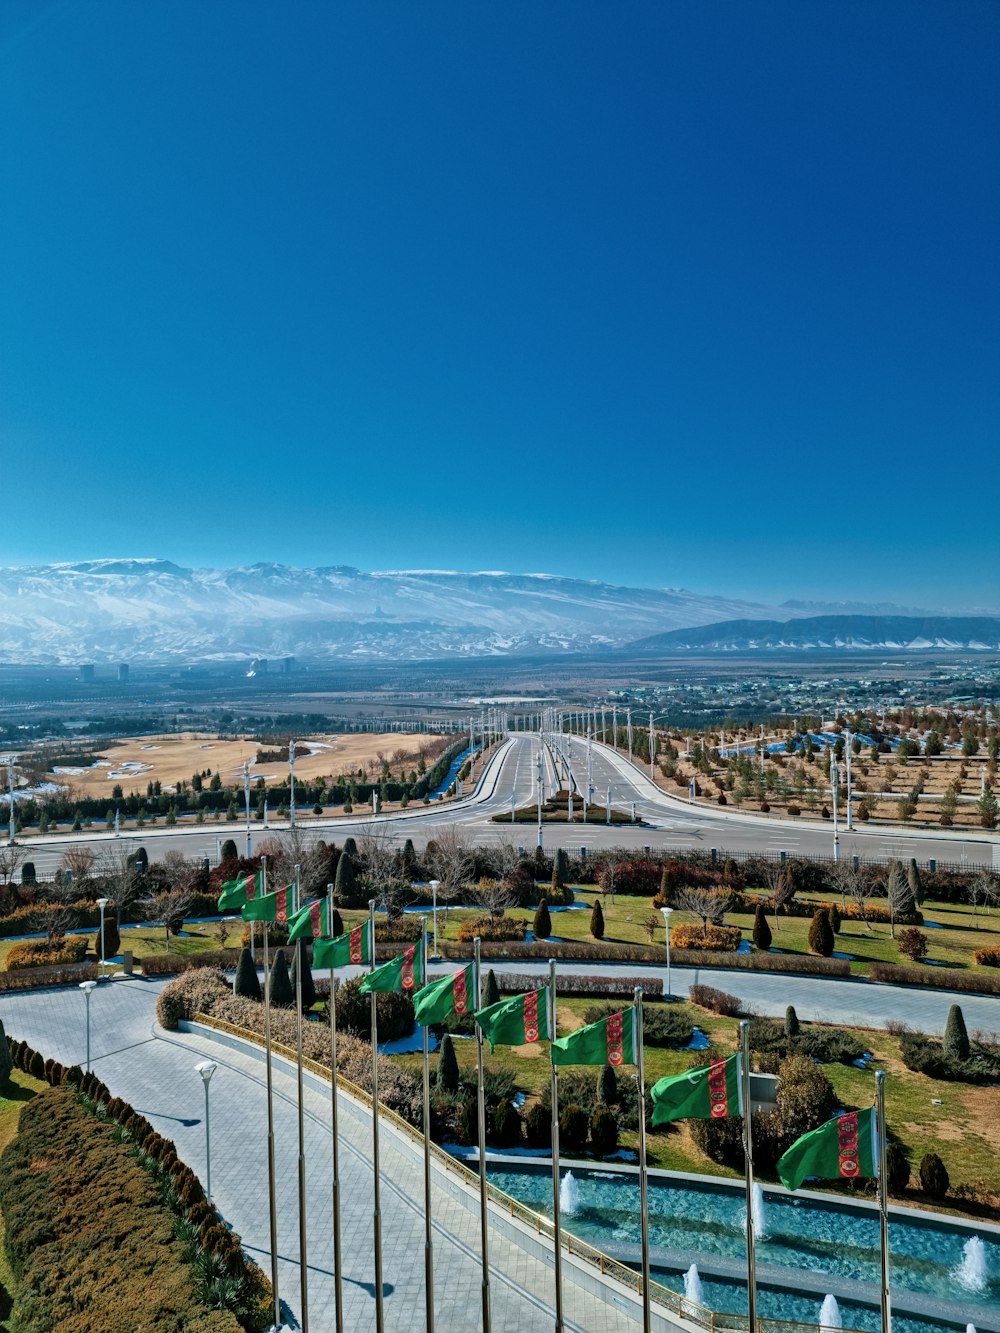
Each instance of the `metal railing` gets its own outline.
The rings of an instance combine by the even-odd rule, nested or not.
[[[750,1333],[748,1315],[717,1313],[657,1282],[650,1281],[650,1297],[662,1311],[676,1316],[709,1333]],[[642,1280],[639,1272],[568,1232],[561,1230],[562,1246],[568,1254],[583,1260],[632,1291],[641,1299]],[[488,1195],[491,1203],[539,1235],[554,1239],[554,1229],[551,1220],[529,1208],[487,1181]],[[430,1148],[434,1161],[478,1194],[480,1174],[432,1142]],[[252,1030],[209,1015],[197,1013],[192,1021],[260,1046],[263,1037]],[[757,1333],[824,1333],[819,1324],[757,1317]],[[419,1131],[396,1112],[380,1104],[378,1114],[423,1150],[423,1137]],[[370,1109],[373,1101],[369,1092],[338,1074],[338,1087]],[[328,1083],[331,1079],[329,1066],[304,1056],[302,1066]],[[297,1050],[272,1040],[272,1050],[293,1062],[297,1061]],[[861,1333],[856,1329],[845,1328],[842,1333]]]

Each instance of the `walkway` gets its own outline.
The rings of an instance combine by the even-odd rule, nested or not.
[[[174,1140],[180,1157],[205,1179],[205,1141],[202,1085],[194,1063],[210,1057],[219,1067],[210,1084],[213,1195],[217,1205],[266,1272],[270,1267],[263,1062],[256,1052],[228,1047],[198,1034],[164,1033],[155,1029],[155,1000],[163,983],[120,979],[99,986],[91,998],[92,1066],[111,1089],[145,1115],[159,1132]],[[382,1136],[383,1271],[387,1328],[399,1333],[424,1329],[423,1152],[405,1136],[385,1126]],[[340,1103],[345,1326],[364,1333],[376,1327],[373,1284],[371,1136],[369,1115],[345,1096]],[[433,1191],[437,1326],[443,1330],[479,1327],[481,1269],[478,1256],[478,1199],[442,1170],[435,1168]],[[310,1325],[319,1332],[334,1328],[329,1097],[318,1080],[308,1079],[306,1137]],[[490,1233],[493,1327],[500,1333],[550,1333],[554,1320],[551,1264],[499,1216]],[[276,1061],[276,1162],[281,1294],[295,1328],[300,1307],[295,1090],[294,1069]],[[0,1013],[7,1031],[64,1063],[85,1062],[85,1004],[74,987],[0,996]],[[633,1333],[640,1324],[574,1279],[573,1268],[564,1264],[564,1298],[568,1329],[580,1333]]]

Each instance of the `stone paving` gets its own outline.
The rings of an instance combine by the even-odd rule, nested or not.
[[[155,1028],[155,1001],[162,983],[120,978],[100,985],[91,997],[91,1052],[94,1071],[176,1145],[179,1155],[205,1180],[204,1091],[194,1064],[208,1057],[219,1066],[209,1086],[213,1200],[266,1272],[270,1267],[266,1157],[266,1104],[263,1060],[256,1052],[195,1033],[165,1033]],[[403,1333],[425,1328],[424,1280],[423,1160],[420,1146],[382,1122],[383,1273],[386,1329]],[[340,1097],[342,1249],[345,1328],[360,1332],[375,1329],[370,1113],[351,1099]],[[435,1307],[438,1330],[479,1328],[481,1306],[478,1197],[441,1169],[433,1172]],[[329,1087],[308,1076],[305,1088],[309,1323],[313,1330],[334,1329]],[[498,1217],[490,1232],[493,1329],[513,1333],[541,1333],[554,1327],[552,1262]],[[275,1061],[276,1176],[278,1181],[279,1282],[286,1322],[297,1328],[301,1311],[298,1223],[296,1096],[294,1066]],[[3,995],[0,1013],[7,1031],[64,1063],[85,1063],[85,997],[76,988]],[[640,1323],[575,1280],[572,1267],[564,1264],[564,1305],[567,1331],[632,1333]]]

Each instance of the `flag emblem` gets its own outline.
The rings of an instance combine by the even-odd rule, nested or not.
[[[726,1072],[726,1059],[711,1063],[708,1082],[711,1118],[727,1118],[729,1113]]]
[[[524,995],[524,1035],[526,1044],[539,1041],[538,1008],[538,991]]]
[[[460,1015],[465,1015],[468,1011],[465,971],[464,969],[455,975],[453,983],[453,999],[455,1012]]]
[[[412,945],[404,951],[401,973],[401,986],[404,991],[408,991],[414,989],[414,962],[416,946]]]
[[[841,1177],[855,1178],[860,1175],[858,1112],[853,1112],[840,1117],[837,1123],[839,1169]]]
[[[275,920],[280,923],[286,923],[288,919],[288,889],[287,887],[278,891],[276,895],[276,915]]]
[[[362,938],[363,926],[357,926],[350,931],[349,942],[349,956],[351,964],[361,964],[363,961],[363,942]]]
[[[606,1025],[608,1063],[613,1066],[620,1066],[624,1063],[623,1044],[623,1023],[624,1013],[620,1012],[609,1016]]]

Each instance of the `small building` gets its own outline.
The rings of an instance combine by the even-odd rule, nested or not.
[[[79,667],[79,679],[83,682],[93,682],[95,678],[95,666],[92,664],[84,664]]]
[[[129,665],[127,664],[123,663],[118,666],[117,675],[118,683],[127,684],[129,680]]]

